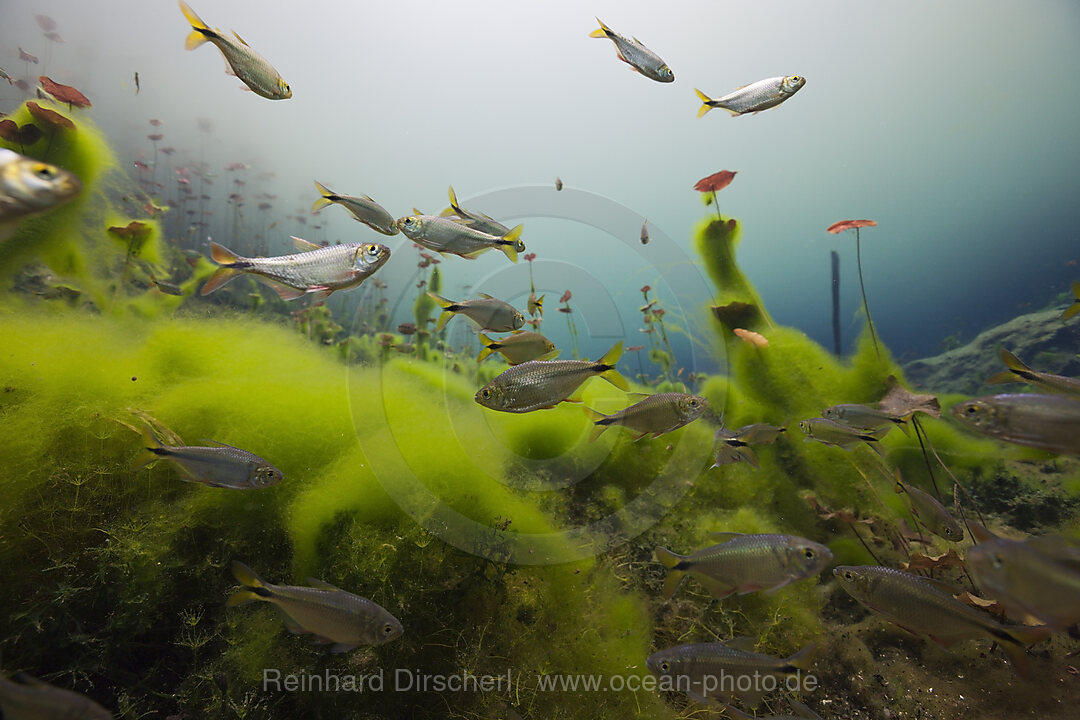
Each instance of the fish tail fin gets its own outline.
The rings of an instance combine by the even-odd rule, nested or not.
[[[493,346],[495,343],[482,332],[477,335],[483,347],[477,357],[477,363],[481,362],[494,352]]]
[[[328,197],[335,194],[316,180],[314,183],[320,194],[320,198],[315,201],[312,206],[311,211],[313,213],[333,203],[333,201]]]
[[[523,230],[523,225],[517,225],[503,236],[500,246],[505,255],[513,262],[517,263],[517,255],[519,251],[524,249],[523,243],[520,242],[520,236]]]
[[[220,265],[227,265],[234,264],[242,258],[234,252],[215,242],[211,242],[211,256],[213,261]]]
[[[590,33],[589,37],[594,38],[605,38],[610,37],[611,30],[598,18],[596,18],[600,26],[600,27]]]
[[[448,196],[451,209],[455,212],[460,216],[463,216],[462,213],[463,212],[458,203],[457,197],[455,192],[452,186],[448,186]]]
[[[714,107],[708,103],[711,103],[712,99],[710,98],[699,89],[695,88],[695,91],[698,97],[703,103],[701,108],[699,109],[697,117],[702,117],[710,111]]]
[[[1064,321],[1069,319],[1075,316],[1080,313],[1080,301],[1077,301],[1070,307],[1065,310],[1060,319]]]
[[[597,411],[586,406],[583,406],[583,410],[586,416],[594,425],[590,434],[589,441],[593,442],[608,428],[608,424],[602,422],[608,417]]]
[[[619,341],[599,360],[596,366],[600,371],[599,376],[623,391],[628,391],[629,387],[627,381],[616,369],[616,365],[623,352],[623,342]]]
[[[545,295],[542,295],[537,299],[535,304],[539,315],[542,319],[543,315],[543,303]]]
[[[1074,295],[1077,300],[1080,300],[1080,281],[1073,281],[1071,284],[1071,288]]]
[[[432,292],[427,292],[428,296],[432,298],[443,311],[438,320],[436,327],[436,332],[441,331],[446,325],[456,312],[455,305],[453,302]]]
[[[227,600],[226,605],[232,607],[268,598],[271,594],[263,582],[249,567],[238,561],[233,561],[231,566],[234,577],[246,588],[235,593]]]
[[[786,663],[795,668],[802,670],[810,670],[813,666],[814,660],[817,650],[817,644],[810,644],[793,655],[786,659]]]
[[[205,283],[200,291],[200,296],[205,296],[220,288],[242,273],[229,267],[219,267],[206,283]]]
[[[896,427],[898,427],[901,431],[906,436],[910,438],[910,432],[908,428],[908,424],[907,420],[903,418],[897,417],[892,420]]]
[[[1022,678],[1029,679],[1034,676],[1026,651],[1026,646],[1041,642],[1049,638],[1052,631],[1048,626],[1017,626],[1003,628],[1006,634],[1014,640],[1016,644],[1009,642],[1002,642],[1001,646],[1013,667]]]
[[[206,42],[214,33],[199,16],[195,13],[193,9],[182,0],[179,0],[179,6],[186,19],[193,29],[191,33],[187,36],[185,43],[185,49],[189,51],[193,50]]]
[[[159,459],[167,453],[165,447],[158,437],[154,433],[150,426],[144,423],[140,433],[144,446],[144,450],[135,458],[130,469],[134,472],[142,469]]]
[[[685,571],[675,569],[684,558],[662,547],[655,547],[654,553],[658,561],[668,569],[668,574],[664,584],[663,593],[665,600],[669,600],[674,595],[685,576]]]

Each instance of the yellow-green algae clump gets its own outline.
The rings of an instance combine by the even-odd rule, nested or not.
[[[913,706],[913,699],[848,680],[857,673],[883,672],[850,624],[864,615],[832,585],[813,578],[777,592],[711,601],[691,579],[669,604],[658,598],[665,571],[651,557],[656,544],[684,553],[711,543],[709,531],[791,532],[829,543],[840,562],[871,561],[849,527],[818,516],[806,500],[812,493],[824,508],[861,508],[863,538],[888,563],[903,557],[885,541],[902,516],[874,456],[862,447],[848,453],[788,437],[760,451],[761,470],[742,465],[707,470],[713,427],[703,420],[660,439],[634,443],[618,429],[589,444],[587,421],[575,405],[523,416],[492,413],[473,403],[475,363],[387,355],[384,364],[350,365],[352,347],[374,358],[370,335],[333,351],[265,316],[175,314],[178,298],[124,292],[129,302],[107,306],[116,286],[116,263],[97,276],[75,261],[66,267],[93,289],[97,309],[47,310],[41,301],[9,296],[0,307],[0,410],[5,422],[0,468],[0,599],[11,612],[4,649],[5,663],[88,693],[125,716],[184,713],[206,717],[362,716],[473,717],[675,717],[692,710],[683,698],[651,692],[542,691],[541,683],[556,675],[643,676],[648,653],[674,644],[750,635],[762,652],[788,655],[810,642],[821,643],[819,673],[837,709]],[[723,290],[716,304],[741,301],[761,309],[749,327],[769,336],[768,349],[733,341],[728,328],[717,327],[717,342],[728,342],[729,373],[710,379],[703,391],[729,427],[761,421],[790,425],[834,402],[871,402],[880,397],[895,366],[879,363],[865,339],[850,362],[836,360],[795,330],[774,326],[733,259],[738,223],[717,220],[700,227],[696,239],[710,275]],[[238,558],[272,582],[299,582],[311,575],[373,599],[401,619],[406,634],[393,644],[337,656],[287,633],[272,608],[224,608],[234,584],[227,567]],[[139,448],[135,412],[149,413],[193,445],[207,438],[250,449],[279,466],[286,479],[270,489],[240,492],[183,483],[167,462],[136,474],[129,467]],[[266,667],[289,673],[356,675],[410,669],[431,675],[511,675],[512,687],[486,692],[286,693],[261,688]],[[995,445],[961,436],[943,423],[927,423],[929,437],[964,479],[992,476]],[[921,479],[919,446],[898,434],[886,440],[888,460]],[[985,663],[970,647],[956,656],[928,648],[924,661],[941,670],[955,663]],[[591,407],[625,400],[614,388],[593,380],[584,397]],[[70,234],[97,213],[91,232],[104,232],[104,205],[73,210]],[[1023,691],[993,702],[1008,710],[1036,702]],[[979,684],[1011,677],[1000,667],[979,667]]]

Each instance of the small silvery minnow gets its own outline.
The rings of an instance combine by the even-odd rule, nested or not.
[[[643,246],[649,243],[650,239],[647,226],[648,222],[648,218],[645,218],[642,225],[640,235],[640,241]]]
[[[340,195],[318,182],[314,181],[321,197],[314,202],[310,212],[314,213],[331,204],[337,204],[347,209],[355,219],[382,234],[390,236],[398,234],[399,230],[392,215],[367,195],[356,196]]]
[[[443,211],[439,216],[448,217],[456,216],[461,219],[468,222],[470,228],[501,238],[511,231],[508,227],[483,213],[467,210],[459,205],[453,186],[449,186],[448,195],[450,207]]]
[[[808,578],[820,572],[832,560],[832,554],[824,545],[796,536],[769,534],[713,533],[713,536],[724,538],[723,542],[685,556],[679,555],[659,546],[655,550],[656,557],[669,571],[664,587],[664,598],[670,600],[687,574],[699,580],[713,596],[719,599],[735,593],[741,595],[762,590],[772,593],[792,582]]]
[[[1006,626],[995,621],[991,616],[957,600],[952,589],[945,583],[891,568],[874,566],[839,566],[832,572],[845,591],[863,605],[895,624],[915,634],[924,635],[946,648],[961,640],[978,637],[986,637],[999,642],[1018,672],[1026,673],[1025,646],[1046,639],[1051,632],[1048,627]]]
[[[0,715],[7,720],[47,720],[51,719],[112,720],[113,714],[94,701],[80,693],[51,685],[23,673],[15,675],[19,682],[14,682],[0,675]]]
[[[432,251],[457,255],[471,260],[493,248],[498,248],[513,262],[517,262],[517,255],[525,249],[524,243],[520,238],[522,226],[517,226],[504,235],[497,236],[486,233],[468,226],[470,220],[456,220],[448,217],[427,215],[418,212],[414,215],[400,218],[395,222],[402,232],[411,240]]]
[[[283,476],[280,470],[262,458],[250,452],[221,443],[211,447],[187,446],[165,446],[148,426],[143,426],[141,433],[145,449],[134,461],[132,469],[137,471],[161,459],[170,460],[181,472],[181,478],[187,481],[200,483],[215,487],[235,489],[256,489],[270,486],[279,482]]]
[[[823,444],[839,447],[846,448],[859,442],[876,443],[891,429],[887,426],[873,430],[865,430],[851,427],[823,418],[811,418],[799,422],[799,427],[807,436],[807,440],[814,440]]]
[[[814,645],[807,646],[788,658],[779,658],[732,647],[730,643],[714,642],[680,645],[655,652],[647,658],[646,665],[657,677],[670,679],[671,686],[684,692],[695,701],[705,703],[718,697],[736,696],[748,701],[758,701],[762,693],[762,683],[752,681],[766,675],[776,680],[772,687],[779,687],[785,684],[785,679],[810,669],[813,665]]]
[[[970,428],[1000,440],[1060,454],[1080,454],[1080,401],[1069,396],[1038,394],[1003,394],[982,397],[956,404],[950,409],[953,417]]]
[[[1002,347],[1000,353],[1002,359],[1008,370],[995,374],[985,382],[992,384],[999,383],[1026,383],[1043,390],[1053,393],[1074,396],[1080,396],[1080,379],[1072,378],[1033,370],[1010,351]]]
[[[561,191],[563,188],[563,182],[560,177],[557,176],[555,182],[555,187],[556,191]]]
[[[493,332],[510,332],[520,329],[524,324],[524,317],[522,313],[509,304],[486,293],[480,293],[481,299],[475,300],[451,301],[434,293],[429,292],[428,294],[442,310],[436,326],[436,331],[441,331],[455,314],[461,314],[475,322],[481,330],[487,330]]]
[[[533,360],[549,360],[557,356],[559,352],[554,343],[539,333],[527,331],[517,331],[509,336],[498,340],[493,340],[482,333],[477,336],[483,346],[477,358],[477,362],[481,362],[494,352],[498,352],[502,354],[510,365],[517,365]]]
[[[636,433],[635,441],[651,433],[654,438],[682,427],[699,418],[707,409],[707,400],[700,396],[674,392],[650,395],[629,407],[606,416],[590,408],[584,408],[587,417],[595,423],[590,435],[590,441],[596,440],[609,426],[623,426]]]
[[[762,80],[739,88],[725,96],[714,99],[710,98],[700,90],[694,89],[703,104],[698,113],[698,117],[702,117],[713,108],[723,108],[734,116],[750,113],[757,113],[776,106],[782,103],[792,96],[806,84],[806,78],[799,76],[780,76]]]
[[[1044,535],[1020,541],[996,537],[979,543],[967,551],[964,560],[965,567],[977,586],[1000,604],[1019,616],[1027,614],[1060,632],[1080,622],[1080,541],[1060,536]]]
[[[183,0],[179,0],[179,7],[192,28],[192,32],[186,37],[185,50],[193,50],[208,41],[218,47],[232,71],[245,85],[258,95],[271,100],[287,99],[292,97],[291,89],[269,62],[251,48],[237,33],[233,32],[234,40],[217,29],[210,29],[206,24]]]
[[[10,230],[18,220],[29,215],[51,209],[69,200],[79,193],[82,186],[78,179],[71,173],[54,166],[0,147],[0,238],[4,237],[4,229]]]
[[[630,65],[632,69],[646,77],[658,82],[669,83],[674,81],[675,77],[669,66],[655,53],[644,46],[636,37],[631,40],[613,31],[597,18],[600,28],[592,32],[589,37],[610,39],[614,43],[619,59]]]
[[[616,364],[622,352],[622,341],[613,346],[599,361],[577,360],[534,360],[509,368],[477,391],[474,399],[478,404],[493,410],[514,413],[522,413],[551,408],[569,399],[582,384],[596,374],[624,391],[628,389],[628,383],[616,369]]]
[[[379,269],[390,258],[390,249],[385,245],[374,243],[353,243],[323,247],[293,236],[294,243],[301,253],[265,258],[244,258],[216,243],[211,241],[212,260],[220,266],[202,288],[200,294],[204,296],[216,290],[241,274],[249,274],[273,288],[283,300],[292,300],[312,293],[315,303],[322,302],[334,292],[357,286]]]
[[[821,413],[822,417],[856,429],[873,429],[892,424],[898,427],[907,435],[907,421],[903,418],[883,412],[875,408],[859,404],[839,404],[823,409]]]
[[[941,503],[931,495],[916,487],[906,485],[897,477],[895,487],[896,492],[906,494],[910,501],[912,512],[924,526],[934,534],[953,542],[963,541],[964,533],[962,528]]]
[[[531,292],[527,301],[527,310],[530,316],[533,317],[539,316],[541,319],[543,316],[543,303],[545,295],[536,296],[535,292]]]
[[[382,645],[401,636],[404,628],[395,617],[377,603],[316,579],[308,578],[311,587],[266,584],[249,568],[238,561],[233,561],[232,570],[235,577],[245,587],[228,598],[226,605],[232,607],[255,601],[265,601],[274,604],[285,616],[286,627],[292,633],[311,633],[319,644],[330,644],[332,653],[345,652],[361,646]]]

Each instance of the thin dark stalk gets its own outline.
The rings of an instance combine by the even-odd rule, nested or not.
[[[861,267],[861,246],[858,227],[856,227],[857,249],[857,262],[860,286],[864,308],[876,353],[879,360],[881,359],[880,351],[876,337],[874,327],[870,313],[866,296]]]
[[[719,209],[716,198],[716,192],[712,190],[712,196],[713,204],[716,210],[718,219],[720,221],[721,217]]]

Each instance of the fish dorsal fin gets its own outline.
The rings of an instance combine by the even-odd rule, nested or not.
[[[495,299],[493,296],[487,293],[479,293],[479,296],[484,299],[492,300]]]
[[[419,216],[424,216],[425,214],[424,212],[419,209],[415,207],[413,209],[414,215]]]
[[[441,211],[439,214],[440,217],[453,217],[457,214],[453,207],[448,207]]]
[[[640,393],[634,392],[632,393],[627,393],[627,397],[636,401],[643,400],[651,396],[647,393]]]
[[[716,539],[721,540],[721,544],[737,538],[742,537],[745,533],[723,531],[725,532],[715,532],[709,533],[709,536]]]
[[[306,252],[320,249],[323,247],[317,244],[295,236],[291,236],[295,248],[301,252]]]
[[[740,636],[723,642],[723,645],[728,648],[749,652],[755,652],[756,648],[755,639],[751,636]]]
[[[229,448],[229,449],[240,450],[240,448],[217,441],[212,439],[204,438],[200,438],[200,442],[204,442],[214,447]]]
[[[250,47],[248,43],[237,33],[233,30],[232,33],[237,40],[242,44],[247,47]]]
[[[310,586],[317,589],[339,592],[347,592],[339,588],[320,579],[308,577],[307,581]]]
[[[925,577],[920,577],[921,580],[929,584],[940,591],[948,594],[951,596],[955,596],[961,593],[962,589],[951,583],[941,580]]]

